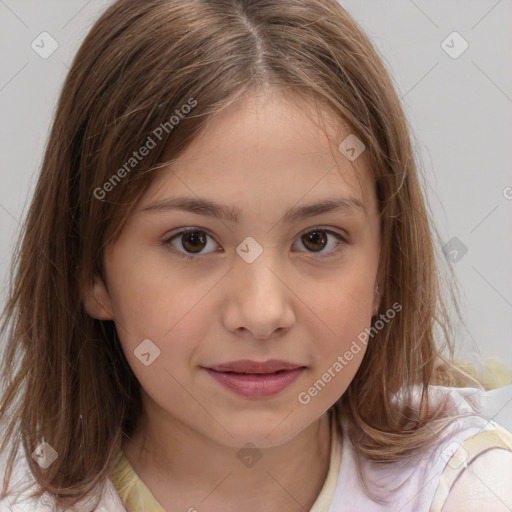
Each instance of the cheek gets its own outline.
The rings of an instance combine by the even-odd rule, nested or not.
[[[110,292],[116,321],[136,338],[149,337],[165,339],[173,333],[187,317],[196,315],[197,307],[214,287],[218,280],[218,276],[203,274],[201,279],[185,279],[182,266],[170,264],[164,250],[151,248],[146,255],[139,256],[132,250],[130,255],[126,250],[121,258],[113,255],[112,261],[116,261],[116,266],[112,265],[109,277],[111,288]]]
[[[202,286],[195,290],[190,287],[180,290],[164,287],[161,280],[157,283],[147,283],[142,287],[134,288],[132,297],[126,296],[116,304],[116,326],[120,337],[127,350],[133,350],[145,339],[150,339],[162,351],[162,356],[172,348],[173,352],[191,351],[194,346],[194,340],[200,339],[201,330],[208,324],[197,320],[205,315],[203,310],[206,304],[200,300],[207,292]]]
[[[368,333],[370,328],[374,294],[374,267],[361,254],[341,271],[333,271],[329,280],[323,282],[323,286],[314,289],[314,294],[310,290],[308,303],[317,315],[311,316],[311,312],[303,313],[310,316],[310,337],[312,341],[312,358],[314,362],[311,373],[297,396],[297,400],[301,407],[307,406],[307,410],[313,414],[320,414],[338,400],[351,383],[363,359],[369,340]]]
[[[207,339],[210,326],[211,302],[219,278],[215,276],[207,276],[201,279],[187,280],[175,269],[171,272],[168,265],[164,268],[153,261],[153,264],[119,266],[113,274],[111,282],[114,293],[111,294],[114,306],[116,327],[126,359],[140,383],[149,395],[165,400],[166,393],[185,399],[178,383],[186,381],[188,367],[196,362],[201,340]]]
[[[346,289],[343,293],[333,286],[332,290],[325,290],[317,299],[317,304],[321,313],[322,327],[311,333],[313,352],[313,363],[309,377],[298,393],[297,400],[299,410],[305,407],[305,411],[314,416],[321,414],[341,397],[349,386],[360,366],[367,348],[368,339],[368,331],[371,321],[371,309],[372,298],[367,287]]]
[[[155,402],[165,408],[181,408],[184,412],[192,407],[189,414],[201,415],[201,410],[195,410],[193,406],[184,408],[184,404],[190,402],[190,397],[186,389],[190,379],[190,369],[198,358],[196,355],[200,348],[200,340],[207,338],[209,323],[199,320],[209,313],[205,309],[208,304],[200,299],[207,291],[198,294],[188,288],[187,293],[170,293],[168,288],[164,289],[161,280],[138,294],[135,300],[120,303],[121,321],[116,322],[116,327],[126,359],[146,394]]]
[[[323,285],[305,295],[308,299],[306,303],[311,305],[311,310],[314,314],[315,323],[317,329],[312,338],[322,354],[329,354],[337,350],[341,350],[348,343],[359,335],[365,328],[370,327],[373,304],[374,282],[367,277],[372,275],[371,271],[363,273],[340,273],[337,278],[333,278],[323,282]]]

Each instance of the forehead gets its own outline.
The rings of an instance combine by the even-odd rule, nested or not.
[[[282,205],[332,196],[350,196],[368,206],[373,198],[373,181],[364,152],[353,161],[339,147],[351,134],[346,124],[325,109],[321,109],[312,101],[290,91],[273,91],[246,94],[211,118],[207,126],[177,159],[159,171],[145,197],[144,204],[159,198],[185,193],[215,199],[230,205],[234,195],[249,206],[253,199]]]

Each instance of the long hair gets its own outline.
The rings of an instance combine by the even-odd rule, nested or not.
[[[348,420],[348,433],[358,453],[374,461],[390,462],[429,445],[449,420],[441,408],[433,411],[428,405],[428,388],[434,382],[450,384],[453,351],[450,324],[441,288],[433,232],[410,139],[410,128],[389,74],[372,43],[347,12],[334,0],[118,0],[100,16],[78,50],[62,89],[34,195],[13,257],[11,286],[1,326],[6,342],[2,371],[5,386],[0,415],[6,434],[0,450],[11,448],[3,492],[7,490],[15,455],[20,448],[39,487],[34,496],[48,491],[67,507],[106,481],[120,448],[122,436],[131,434],[141,413],[140,386],[124,357],[113,322],[93,319],[84,310],[81,289],[97,275],[103,276],[103,248],[116,239],[131,212],[162,166],[180,155],[214,115],[231,104],[241,92],[271,86],[293,91],[314,99],[342,120],[365,145],[376,188],[382,220],[382,251],[386,264],[380,314],[398,303],[403,309],[371,338],[357,374],[334,408]],[[48,440],[59,456],[45,471],[30,456],[42,439]],[[397,392],[408,392],[418,385],[424,400],[418,411],[407,409],[407,400],[394,401]],[[133,153],[152,140],[153,147],[144,159],[133,161]]]

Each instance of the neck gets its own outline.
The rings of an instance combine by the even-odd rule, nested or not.
[[[122,449],[136,472],[165,510],[194,510],[193,506],[209,512],[234,510],[259,511],[263,508],[268,512],[287,510],[309,510],[320,493],[328,472],[330,457],[330,416],[325,413],[291,440],[279,446],[244,453],[238,448],[227,447],[207,438],[177,421],[170,420],[163,431],[160,425],[145,419],[143,425],[133,437],[123,442]],[[260,459],[250,459],[252,455]]]

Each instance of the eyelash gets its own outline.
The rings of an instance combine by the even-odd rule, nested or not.
[[[319,226],[311,228],[299,235],[299,238],[309,233],[317,231],[321,231],[330,235],[332,235],[337,239],[337,243],[334,249],[327,253],[317,253],[311,252],[313,258],[327,258],[336,255],[345,249],[345,246],[352,244],[347,239],[337,232]],[[173,240],[185,234],[193,232],[204,232],[209,237],[213,239],[212,235],[209,234],[207,230],[197,227],[191,227],[182,230],[165,239],[162,243],[167,246],[176,254],[187,261],[197,260],[206,255],[200,255],[194,256],[185,254],[173,247],[171,243]]]

